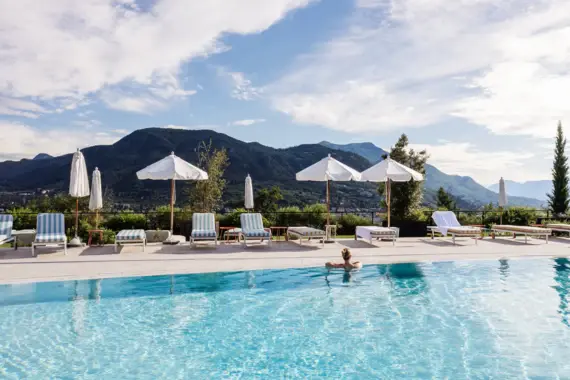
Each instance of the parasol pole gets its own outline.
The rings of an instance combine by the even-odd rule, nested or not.
[[[174,214],[174,188],[174,177],[171,181],[171,194],[170,209],[171,213],[170,218],[170,224],[171,228],[170,229],[171,235],[173,234]]]
[[[327,178],[326,185],[326,194],[327,212],[327,225],[330,225],[330,207],[329,182],[330,182]]]
[[[391,193],[391,185],[389,177],[387,180],[386,192],[387,196],[386,198],[387,200],[387,226],[389,229],[390,225],[390,205],[391,199],[390,201]]]
[[[78,202],[78,198],[76,198],[76,214],[75,231],[75,237],[78,237],[78,206],[79,208]]]

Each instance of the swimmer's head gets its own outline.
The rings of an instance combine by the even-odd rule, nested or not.
[[[351,256],[351,253],[349,249],[348,248],[344,248],[341,253],[344,260],[346,261],[350,260]]]

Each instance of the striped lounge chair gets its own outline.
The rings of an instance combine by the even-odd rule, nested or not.
[[[12,235],[13,223],[13,216],[8,214],[0,214],[0,245],[15,241]]]
[[[432,214],[432,218],[436,224],[436,226],[429,226],[428,228],[431,232],[431,238],[434,239],[436,232],[444,236],[451,235],[453,244],[456,245],[456,237],[464,237],[473,238],[477,246],[478,239],[481,238],[482,231],[480,227],[462,226],[459,222],[454,212],[450,211],[437,211]]]
[[[32,256],[35,256],[35,247],[38,246],[63,245],[64,253],[67,254],[67,237],[65,231],[64,215],[60,213],[42,213],[37,215],[36,235],[31,247],[32,251]]]
[[[214,214],[210,213],[194,213],[192,217],[192,230],[190,238],[190,245],[195,244],[196,241],[201,240],[213,240],[216,246],[217,244],[217,233],[215,223],[215,219]]]
[[[549,223],[544,226],[554,232],[563,232],[570,233],[570,224],[554,223]],[[1,239],[1,235],[0,236]]]
[[[321,239],[322,245],[324,246],[326,238],[326,232],[322,230],[314,228],[308,227],[288,227],[287,230],[287,236],[293,236],[299,239],[299,242],[302,246],[302,239],[306,239],[309,241],[314,238]]]
[[[526,226],[504,225],[495,225],[490,229],[496,233],[510,233],[514,235],[524,235],[525,239],[525,245],[528,241],[528,236],[534,236],[539,237],[544,236],[545,238],[546,244],[548,244],[548,237],[552,234],[552,230],[548,228],[536,227]]]
[[[138,244],[142,245],[143,252],[145,251],[146,239],[146,232],[141,229],[133,229],[129,230],[121,230],[116,236],[115,240],[114,251],[117,252],[119,245],[131,244],[135,245]]]
[[[253,240],[258,240],[261,242],[267,240],[269,246],[271,243],[271,232],[263,227],[263,222],[261,214],[257,213],[245,213],[240,215],[241,228],[242,230],[240,235],[243,240],[243,244],[247,247],[247,242]]]
[[[373,239],[380,240],[391,240],[394,246],[399,235],[399,231],[396,227],[387,228],[389,227],[371,226],[357,226],[355,230],[355,240],[358,240],[359,237],[368,240],[371,245],[373,240]]]

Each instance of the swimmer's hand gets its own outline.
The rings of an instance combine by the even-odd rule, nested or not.
[[[326,268],[344,268],[344,264],[338,264],[330,262],[327,262],[325,265]]]

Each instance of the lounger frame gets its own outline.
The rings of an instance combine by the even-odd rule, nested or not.
[[[36,236],[34,240],[31,244],[31,250],[32,256],[36,257],[35,251],[35,247],[58,246],[63,246],[64,254],[67,255],[67,237],[65,234],[65,225],[64,218],[63,214],[51,213],[42,213],[37,215],[36,228]],[[52,219],[54,217],[61,219],[61,225],[63,229],[62,233],[63,235],[63,240],[59,240],[40,242],[36,241],[38,237],[44,235],[43,231],[39,228],[38,220],[45,218],[46,215],[51,215]],[[51,220],[55,222],[55,218]]]
[[[322,248],[323,247],[324,247],[327,236],[326,232],[321,230],[315,229],[313,230],[321,232],[321,234],[310,235],[310,236],[301,233],[294,230],[294,226],[293,229],[289,228],[287,228],[287,230],[286,234],[289,236],[293,236],[299,239],[299,245],[303,245],[302,244],[303,239],[306,239],[309,243],[310,241],[312,238],[321,239]]]
[[[192,231],[190,237],[190,247],[195,246],[196,242],[203,241],[213,241],[216,248],[218,244],[218,233],[215,228],[215,219],[214,214],[206,213],[195,213],[192,217]],[[210,231],[214,233],[214,236],[202,236],[204,237],[197,236],[195,237],[192,235],[195,230],[195,226],[197,225],[200,218],[205,218],[210,215],[211,215],[213,223],[213,228],[208,230],[202,229],[204,231]]]
[[[552,229],[545,229],[545,231],[537,232],[524,232],[520,230],[512,229],[513,230],[508,229],[504,229],[498,228],[498,229],[494,227],[490,230],[495,233],[510,233],[514,235],[524,235],[525,239],[525,244],[528,244],[528,236],[535,237],[539,237],[544,236],[546,244],[548,244],[548,238],[551,234]]]
[[[475,241],[475,245],[477,245],[478,241],[481,237],[481,230],[476,233],[470,233],[464,232],[466,233],[460,232],[460,233],[449,231],[449,229],[448,228],[447,234],[444,235],[441,231],[439,227],[435,226],[428,226],[428,230],[430,230],[431,234],[431,240],[435,239],[435,232],[439,232],[442,236],[446,236],[451,235],[452,239],[453,245],[456,245],[456,237],[466,237],[473,238]]]
[[[124,239],[126,240],[121,239],[117,239],[117,235],[115,238],[114,248],[114,252],[117,253],[119,245],[141,245],[142,247],[142,251],[145,252],[146,240],[146,231],[143,239]],[[123,230],[118,233],[125,231]]]

